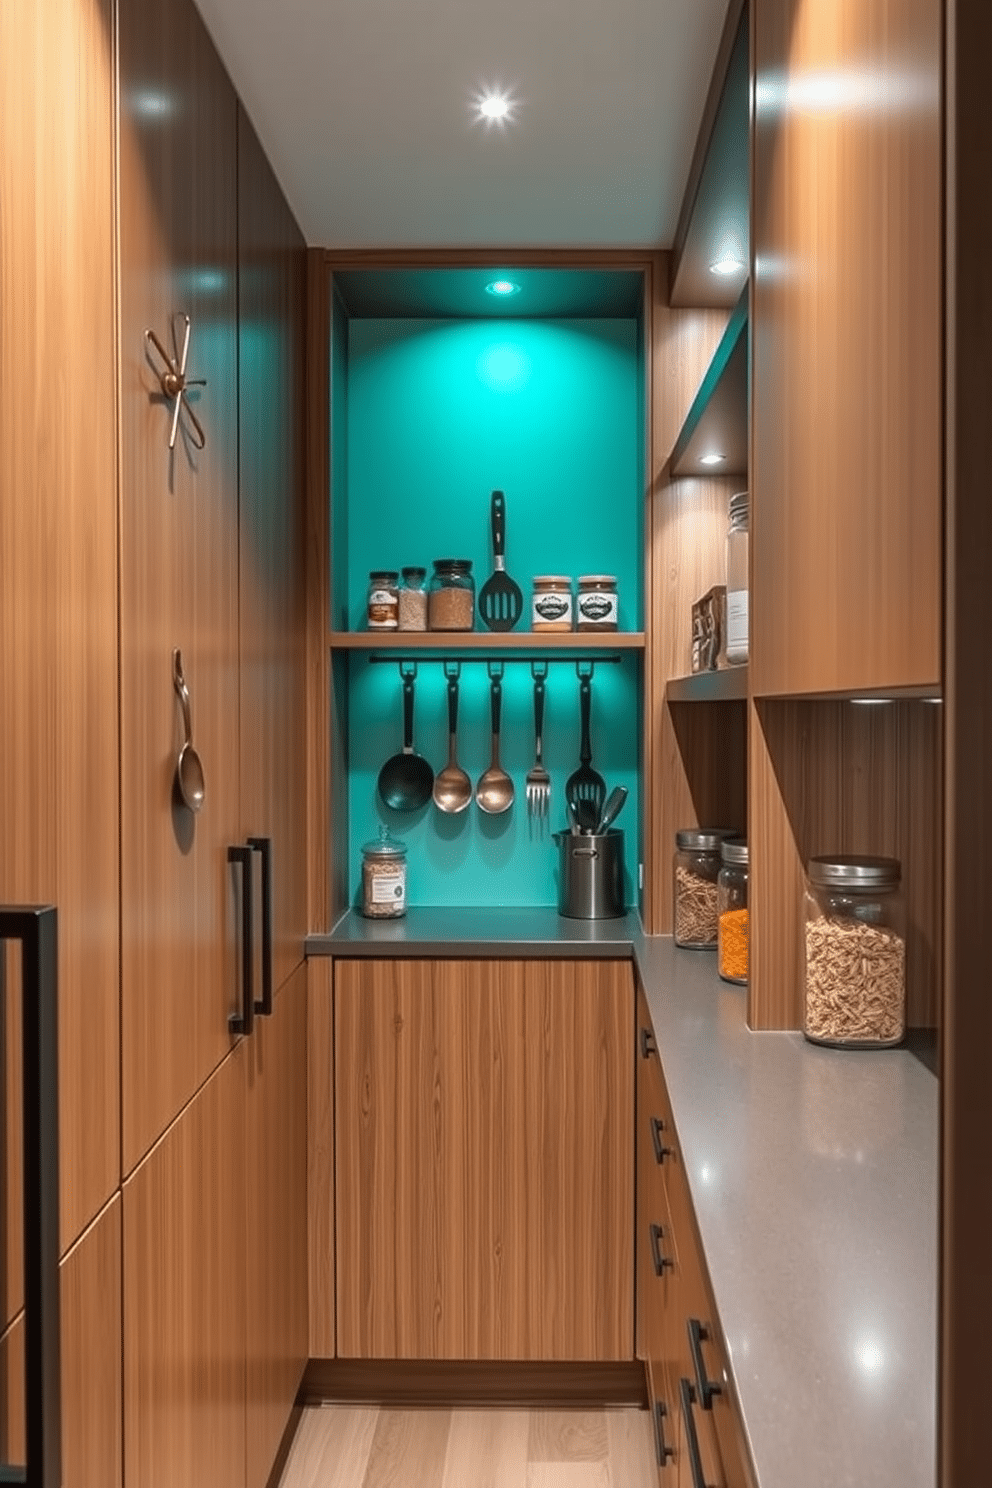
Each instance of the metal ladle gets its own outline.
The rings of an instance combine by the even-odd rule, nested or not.
[[[491,679],[492,756],[490,765],[481,776],[476,787],[475,799],[481,810],[489,814],[499,814],[509,809],[514,799],[514,786],[511,777],[501,768],[499,758],[499,741],[501,698],[501,681],[495,674]]]
[[[449,751],[447,765],[434,777],[433,798],[439,810],[452,814],[460,812],[468,806],[472,798],[472,785],[469,775],[457,764],[456,745],[458,695],[458,675],[449,675],[448,682]]]
[[[205,778],[200,758],[192,743],[191,708],[189,691],[185,680],[180,649],[173,650],[173,683],[182,707],[184,731],[184,740],[178,755],[176,765],[176,778],[180,795],[187,808],[194,814],[201,809],[205,796]]]

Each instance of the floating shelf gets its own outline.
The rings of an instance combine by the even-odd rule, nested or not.
[[[748,290],[745,286],[731,315],[724,333],[673,447],[669,462],[671,476],[732,476],[746,480],[748,469],[748,334]],[[715,451],[725,457],[717,464],[705,464],[703,458]]]
[[[474,650],[496,652],[515,651],[545,653],[557,652],[644,651],[645,639],[643,632],[437,632],[334,632],[330,634],[331,650],[394,651],[406,653],[413,651],[430,651],[434,652]]]
[[[720,670],[706,671],[668,681],[666,689],[667,702],[687,702],[737,700],[746,700],[748,693],[748,669],[745,664]]]

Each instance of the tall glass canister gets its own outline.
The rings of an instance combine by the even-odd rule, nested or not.
[[[744,491],[730,497],[727,540],[726,625],[726,658],[729,664],[743,664],[749,659],[749,492]]]
[[[805,964],[804,1033],[812,1041],[836,1046],[874,1048],[898,1044],[905,1034],[905,917],[899,861],[892,858],[842,855],[813,856],[807,864],[804,935]]]

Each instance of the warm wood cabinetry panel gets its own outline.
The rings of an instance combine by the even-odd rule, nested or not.
[[[604,962],[354,961],[335,965],[335,1017],[338,1351],[344,1357],[606,1360],[632,1357],[632,1061],[630,1055],[633,997],[630,965]]]
[[[4,767],[0,777],[0,903],[56,903],[60,909],[61,1235],[66,1248],[103,1206],[119,1181],[118,1018],[117,453],[115,413],[114,156],[114,68],[111,0],[67,0],[45,5],[6,0],[0,11],[0,224],[3,323],[0,338],[0,622],[3,655]],[[20,1233],[15,1169],[5,1185],[2,1249]],[[20,1266],[12,1255],[11,1272],[3,1283],[1,1326],[20,1306]],[[18,1089],[5,1087],[6,1134],[19,1142],[19,1120],[12,1103]],[[8,1009],[13,1017],[19,977],[13,964],[7,979]],[[16,1051],[14,1023],[6,1022],[5,1036]]]
[[[751,672],[756,695],[939,683],[941,671],[942,486],[941,461],[941,7],[928,0],[892,0],[869,6],[858,0],[820,0],[802,5],[781,2],[754,6],[753,285]]]

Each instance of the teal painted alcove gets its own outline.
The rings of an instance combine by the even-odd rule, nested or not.
[[[507,510],[507,569],[524,590],[525,612],[517,630],[527,630],[533,574],[607,572],[618,576],[621,630],[643,629],[644,394],[640,330],[635,319],[488,320],[350,318],[344,357],[339,308],[333,371],[333,424],[336,428],[334,559],[337,628],[363,630],[369,569],[419,564],[429,571],[435,557],[470,557],[480,586],[491,570],[489,501],[492,489],[504,490]],[[348,659],[349,885],[351,902],[358,902],[362,845],[384,823],[408,844],[410,905],[555,904],[558,853],[550,833],[564,826],[564,781],[579,762],[578,681],[573,657],[551,661],[547,682],[544,759],[552,775],[552,812],[543,826],[527,817],[523,779],[533,759],[532,675],[528,658],[508,662],[503,676],[502,762],[514,779],[518,798],[508,813],[489,818],[474,805],[451,817],[430,805],[413,814],[392,812],[377,798],[376,779],[382,762],[401,747],[401,681],[396,664],[375,664],[358,652]],[[627,902],[638,902],[641,657],[636,652],[615,665],[597,661],[593,683],[592,760],[609,785],[626,784],[631,796],[617,825],[626,829]],[[490,760],[489,679],[484,655],[461,667],[458,759],[475,782]],[[446,681],[440,659],[420,658],[416,689],[415,747],[439,770],[447,755]]]

